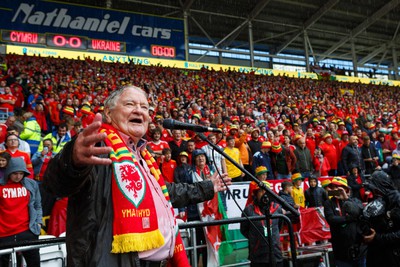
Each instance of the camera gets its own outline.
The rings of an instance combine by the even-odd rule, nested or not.
[[[340,190],[332,190],[328,191],[328,196],[339,196],[340,194]]]

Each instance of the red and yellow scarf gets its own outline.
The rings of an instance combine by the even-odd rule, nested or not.
[[[128,148],[116,130],[111,125],[103,124],[100,132],[104,132],[108,135],[104,142],[113,149],[109,155],[112,162],[113,171],[112,188],[112,195],[114,215],[113,222],[113,232],[112,253],[139,252],[161,247],[165,243],[164,238],[161,232],[158,228],[158,224],[156,210],[151,191],[149,187],[150,185],[146,177],[142,172],[138,162],[133,154]],[[159,184],[164,194],[165,198],[169,201],[169,197],[166,185],[157,164],[148,151],[145,148],[141,153],[147,164],[152,174]]]

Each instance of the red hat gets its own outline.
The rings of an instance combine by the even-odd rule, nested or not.
[[[270,150],[274,153],[280,153],[282,151],[282,147],[280,143],[279,142],[275,142],[272,144],[272,149]]]
[[[91,109],[88,105],[84,105],[80,108],[82,109],[80,110],[82,114],[90,115],[94,115],[94,114],[91,110]]]
[[[331,138],[333,136],[331,134],[327,133],[323,136],[324,141],[325,140],[328,138]]]
[[[67,115],[74,116],[75,114],[74,115],[74,110],[73,108],[69,106],[65,106],[62,111],[63,111],[63,113]]]
[[[271,144],[269,141],[264,141],[261,146],[261,149],[271,148],[272,145]]]
[[[303,135],[298,134],[297,133],[294,137],[293,142],[295,143],[304,136],[301,136]]]

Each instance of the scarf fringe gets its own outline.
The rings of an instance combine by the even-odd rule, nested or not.
[[[153,231],[144,233],[131,233],[127,234],[117,235],[113,237],[112,248],[111,253],[116,253],[137,252],[144,251],[161,247],[164,243],[164,238],[159,229]]]

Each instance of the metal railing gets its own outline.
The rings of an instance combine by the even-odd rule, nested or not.
[[[270,217],[273,219],[281,219],[288,225],[288,233],[290,244],[290,253],[284,254],[284,258],[289,262],[290,266],[297,267],[297,260],[308,257],[316,257],[321,256],[328,267],[329,267],[329,251],[332,251],[326,246],[300,247],[296,249],[295,239],[291,222],[287,216],[279,214],[274,214]],[[220,225],[238,223],[245,221],[249,219],[252,221],[265,220],[265,216],[253,216],[248,218],[235,218],[204,222],[188,222],[179,224],[180,231],[181,230],[189,229],[191,232],[189,246],[185,246],[186,251],[190,254],[192,261],[192,266],[197,267],[198,260],[197,253],[196,253],[198,249],[206,247],[206,245],[196,245],[196,227],[202,227]],[[27,241],[13,242],[0,244],[0,255],[11,254],[12,267],[17,267],[17,253],[23,251],[34,249],[38,249],[49,246],[58,245],[60,246],[65,244],[65,237],[58,237],[60,238],[55,238]],[[223,266],[227,267],[249,265],[250,261],[244,260],[244,261]],[[237,239],[230,242],[234,243],[247,241],[247,239]]]

